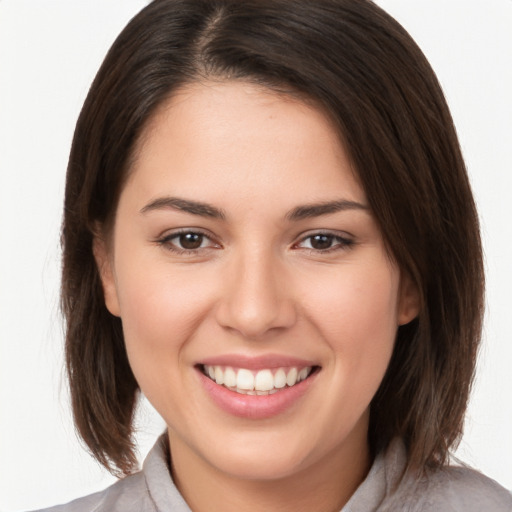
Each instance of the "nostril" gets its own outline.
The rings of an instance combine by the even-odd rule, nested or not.
[[[296,314],[293,306],[285,301],[261,301],[255,298],[251,299],[240,299],[235,297],[230,300],[220,304],[217,310],[217,321],[223,328],[238,332],[245,338],[249,340],[257,340],[265,336],[272,331],[287,329],[294,325],[296,321]]]

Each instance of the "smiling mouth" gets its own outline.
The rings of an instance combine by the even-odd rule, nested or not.
[[[269,369],[263,369],[256,371],[243,368],[235,368],[228,366],[206,365],[199,365],[203,374],[216,383],[236,393],[248,395],[258,395],[262,396],[274,394],[294,386],[307,379],[320,368],[316,366],[279,368]]]

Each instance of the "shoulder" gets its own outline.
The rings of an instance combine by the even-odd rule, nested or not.
[[[155,512],[162,510],[177,512],[191,512],[174,484],[169,469],[169,453],[167,435],[163,434],[157,441],[146,458],[141,471],[126,477],[103,491],[78,499],[67,504],[46,509],[38,512]]]
[[[127,512],[152,512],[156,510],[151,501],[148,494],[144,476],[141,472],[126,477],[104,490],[75,500],[69,503],[42,510],[37,512]]]
[[[402,481],[395,497],[401,502],[402,506],[399,510],[414,512],[480,512],[484,511],[503,512],[512,512],[512,494],[493,480],[474,470],[464,467],[452,466],[430,472],[419,480],[415,480],[407,477]]]
[[[367,507],[364,510],[371,510],[382,512],[484,512],[512,512],[512,494],[495,481],[474,470],[464,466],[448,466],[434,470],[428,470],[420,476],[407,471],[406,466],[407,460],[405,446],[401,439],[396,438],[385,452],[379,456],[372,471],[373,477],[368,479],[367,487],[375,493],[375,489],[380,487],[383,498],[375,508]],[[363,510],[357,507],[349,510]]]
[[[428,506],[427,510],[443,510],[448,512],[462,511],[466,512],[479,511],[512,512],[512,494],[495,481],[474,470],[464,467],[451,466],[434,472],[427,477],[427,481],[425,501]]]

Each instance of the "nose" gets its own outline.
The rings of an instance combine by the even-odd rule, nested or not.
[[[245,256],[241,255],[230,262],[228,279],[223,280],[223,292],[216,311],[217,321],[222,327],[237,332],[246,339],[261,339],[271,332],[283,331],[296,323],[296,311],[291,284],[287,278],[282,264],[270,256],[260,252]]]

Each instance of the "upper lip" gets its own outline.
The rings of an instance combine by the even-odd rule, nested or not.
[[[237,368],[243,368],[252,370],[280,368],[285,367],[296,367],[301,368],[306,367],[319,366],[315,361],[285,355],[273,354],[268,354],[256,356],[252,356],[232,354],[225,354],[212,357],[206,358],[198,362],[199,365],[216,366],[226,366]]]

